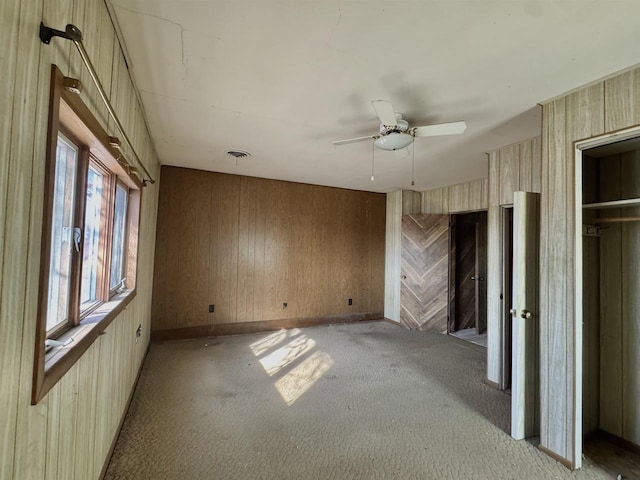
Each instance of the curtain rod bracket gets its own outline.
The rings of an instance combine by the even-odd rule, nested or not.
[[[135,158],[138,165],[142,168],[144,175],[149,177],[145,180],[141,172],[138,175],[144,187],[150,184],[154,184],[155,182],[137,153],[115,111],[92,63],[84,47],[82,40],[82,33],[79,28],[72,24],[67,24],[64,31],[57,30],[47,26],[41,22],[39,35],[42,42],[48,45],[53,37],[60,37],[72,41],[76,47],[91,78],[98,91],[99,95],[107,109],[110,116],[114,121],[117,128],[122,134],[125,141],[129,146],[132,154]]]
[[[50,44],[51,39],[54,37],[59,37],[67,39],[73,41],[82,41],[82,33],[75,25],[69,24],[66,26],[65,31],[58,30],[47,26],[41,21],[39,36],[42,42],[46,44]]]

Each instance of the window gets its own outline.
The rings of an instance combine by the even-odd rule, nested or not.
[[[140,198],[140,181],[125,171],[126,161],[77,94],[65,91],[63,74],[53,65],[46,167],[40,288],[32,402],[36,403],[63,375],[134,296],[137,255],[137,239]]]

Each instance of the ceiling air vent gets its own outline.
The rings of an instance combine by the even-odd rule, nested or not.
[[[227,155],[233,157],[237,159],[242,158],[246,158],[251,156],[252,155],[248,152],[240,150],[230,150],[226,152]]]

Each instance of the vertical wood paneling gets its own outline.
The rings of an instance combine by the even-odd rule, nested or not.
[[[577,330],[574,305],[575,291],[574,284],[575,268],[574,163],[573,142],[603,133],[606,118],[608,128],[621,125],[630,118],[627,114],[614,114],[614,119],[609,120],[610,108],[618,109],[615,100],[605,102],[603,83],[587,87],[558,100],[547,103],[543,108],[543,157],[542,210],[541,289],[542,339],[541,344],[542,412],[541,445],[576,465],[580,465],[580,439],[573,438],[582,418],[581,397],[576,397],[576,389],[580,389],[581,377],[577,378],[576,352],[580,351],[581,345],[576,345]]]
[[[469,199],[469,183],[464,183],[460,184],[449,186],[449,213],[466,211],[470,210]]]
[[[533,171],[533,141],[527,141],[520,144],[520,155],[518,171],[519,179],[517,184],[520,191],[530,192],[532,191]]]
[[[513,192],[519,190],[519,174],[520,144],[514,144],[500,149],[500,169],[499,173],[500,195],[500,204],[509,204],[513,203]]]
[[[38,479],[47,478],[81,479],[96,478],[105,461],[148,341],[152,259],[143,250],[153,251],[157,187],[146,188],[144,195],[141,228],[137,296],[112,324],[105,335],[94,344],[38,405],[30,406],[36,310],[39,276],[45,153],[51,63],[55,63],[65,74],[81,78],[85,87],[82,97],[104,123],[104,106],[97,104],[95,91],[72,43],[56,38],[47,46],[41,44],[36,33],[40,21],[59,29],[72,22],[83,30],[85,42],[104,85],[110,89],[112,63],[119,60],[120,52],[113,48],[115,37],[103,1],[63,0],[55,3],[39,1],[3,2],[0,8],[0,40],[3,46],[3,54],[0,59],[0,107],[4,113],[0,118],[0,228],[0,361],[1,365],[0,414],[0,478]],[[112,100],[127,96],[123,110],[127,113],[138,109],[136,102],[131,102],[132,84],[123,82],[113,93]],[[118,336],[119,351],[110,356],[97,358],[98,347],[103,337]],[[143,151],[150,151],[149,142],[139,122],[130,131],[131,140]],[[134,345],[134,329],[139,323],[143,325],[143,342]],[[147,166],[157,178],[157,163],[154,157],[146,156]],[[101,418],[109,418],[111,428],[100,430],[96,427]],[[105,371],[97,371],[99,361],[105,366]],[[98,381],[104,385],[98,392]]]
[[[385,257],[384,317],[397,322],[400,322],[401,266],[401,234],[402,212],[402,191],[387,193],[386,204]]]
[[[421,192],[412,191],[408,190],[402,190],[402,205],[403,215],[419,214],[421,209],[422,201],[422,197]]]
[[[487,209],[488,205],[488,179],[486,178],[440,188],[424,191],[422,193],[422,206],[421,213],[428,214],[458,213],[468,211],[474,211]]]
[[[640,406],[638,405],[640,397],[640,343],[640,282],[640,269],[638,265],[640,249],[640,223],[633,222],[622,225],[622,273],[621,277],[623,305],[622,320],[622,369],[623,374],[622,395],[623,414],[622,419],[622,437],[640,446]],[[621,198],[640,198],[640,151],[635,151],[621,155]],[[640,216],[640,208],[623,209],[624,215]]]
[[[607,132],[613,131],[640,124],[640,72],[636,69],[621,74],[604,82],[604,92],[605,96],[604,100],[606,107],[605,127]]]
[[[502,381],[501,374],[503,356],[501,339],[503,334],[502,315],[502,278],[501,213],[499,201],[500,190],[499,175],[499,151],[489,152],[487,234],[488,238],[487,263],[487,379],[495,384],[500,385]]]
[[[154,330],[296,318],[308,318],[382,312],[384,293],[384,235],[385,197],[379,194],[169,167],[163,167],[156,259],[157,273],[154,283]],[[208,304],[215,304],[215,314],[208,313]],[[352,298],[354,304],[348,305],[347,298]],[[419,207],[420,193],[415,201]]]
[[[15,80],[20,9],[22,2],[16,1],[3,2],[0,18],[0,40],[4,50],[0,64],[0,83],[3,87],[0,91],[0,108],[3,113],[0,117],[0,215],[0,253],[4,252],[8,244],[14,247],[9,236],[12,226],[11,216],[7,215],[10,198],[10,175],[16,167],[11,164],[19,161],[19,157],[12,152],[13,145],[11,139],[14,104],[14,91],[19,88]],[[0,311],[0,365],[0,381],[3,386],[0,390],[0,404],[4,405],[0,412],[0,478],[12,478],[14,469],[16,422],[18,403],[22,325],[13,318],[14,312],[5,312],[5,306],[11,299],[6,296],[9,292],[5,293],[7,280],[12,273],[11,265],[5,260],[4,255],[0,255],[0,303],[4,306]]]
[[[547,287],[542,294],[547,296],[549,325],[547,335],[548,349],[545,366],[551,380],[558,383],[551,387],[554,391],[553,395],[546,399],[548,407],[548,425],[562,425],[566,427],[548,438],[548,448],[555,452],[564,452],[568,457],[572,447],[568,444],[573,426],[570,417],[571,392],[567,388],[567,382],[569,378],[567,348],[570,318],[567,317],[567,304],[564,299],[567,293],[567,284],[571,282],[574,272],[567,272],[566,255],[567,245],[565,217],[567,213],[566,164],[563,160],[565,153],[565,100],[561,99],[553,102],[549,107],[549,117],[548,174],[549,181],[548,190],[542,193],[548,197],[547,232],[551,235],[547,250],[543,255],[547,262]]]
[[[448,202],[449,196],[448,187],[444,187],[422,192],[422,196],[423,200],[421,213],[440,214],[449,213],[449,207]]]
[[[531,140],[532,146],[531,177],[531,192],[539,193],[541,192],[542,172],[542,142],[541,137],[536,137]]]

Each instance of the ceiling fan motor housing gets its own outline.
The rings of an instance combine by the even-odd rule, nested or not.
[[[381,135],[386,135],[393,132],[400,133],[405,133],[408,129],[408,123],[406,120],[402,119],[401,114],[396,114],[396,121],[397,125],[393,126],[387,126],[381,123],[379,130]]]

